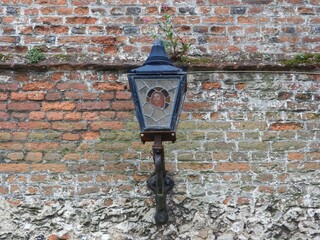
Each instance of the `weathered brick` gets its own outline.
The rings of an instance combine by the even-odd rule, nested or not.
[[[267,128],[267,123],[265,122],[254,121],[256,122],[243,121],[245,122],[234,122],[233,125],[237,130],[258,130],[266,130]]]
[[[43,154],[40,152],[28,152],[25,159],[26,161],[39,162],[43,159],[42,158]]]
[[[45,111],[58,110],[67,111],[71,111],[75,109],[76,105],[75,103],[71,102],[64,102],[52,103],[44,102],[42,105],[42,110]]]
[[[46,115],[48,120],[53,121],[58,121],[63,120],[63,114],[64,116],[63,112],[48,112]]]
[[[11,164],[0,164],[0,172],[5,173],[25,173],[29,171],[29,165],[27,164],[13,164],[9,163]]]
[[[235,144],[233,143],[228,143],[220,141],[218,142],[205,142],[203,145],[203,146],[205,149],[206,150],[211,150],[217,152],[230,152],[235,150],[236,148]]]
[[[269,130],[280,131],[297,130],[302,130],[303,128],[302,124],[300,123],[275,123],[270,125]]]
[[[14,122],[0,122],[0,129],[12,129],[16,128],[16,125],[18,125]]]
[[[35,91],[48,90],[52,90],[54,87],[54,83],[46,82],[37,82],[33,83],[23,84],[22,89],[24,91]]]
[[[46,122],[19,122],[18,124],[18,128],[23,129],[49,129],[50,127],[50,123]]]
[[[41,109],[39,103],[28,102],[24,102],[18,103],[12,102],[8,104],[8,110],[13,111],[36,111]]]
[[[124,127],[124,123],[122,122],[108,122],[102,121],[104,122],[95,122],[91,123],[91,128],[94,132],[95,131],[103,129],[118,130],[125,128]]]
[[[202,85],[202,89],[206,90],[210,90],[217,89],[221,88],[222,84],[219,82],[203,82]]]
[[[66,23],[69,24],[95,24],[97,22],[97,18],[87,17],[67,17],[66,19]]]
[[[213,164],[211,163],[197,163],[193,162],[187,163],[186,162],[180,163],[179,161],[178,165],[178,169],[180,170],[184,170],[199,171],[205,171],[212,170],[213,168]]]
[[[97,90],[112,91],[122,91],[126,89],[126,85],[122,83],[109,83],[103,82],[93,83],[93,88]]]
[[[247,142],[239,142],[238,146],[240,151],[266,151],[270,148],[269,147],[268,143],[264,142],[249,141]]]
[[[52,123],[52,129],[57,130],[65,131],[82,130],[86,130],[87,128],[87,123],[85,122],[56,122]]]
[[[223,163],[218,163],[214,168],[215,171],[220,172],[245,172],[249,171],[250,168],[248,163],[232,162],[221,162]]]
[[[24,154],[21,152],[12,152],[14,153],[10,153],[7,155],[8,159],[12,160],[13,161],[19,161],[24,159]]]
[[[63,133],[62,139],[64,140],[71,141],[75,141],[80,140],[81,137],[80,134],[65,133],[64,135]]]
[[[296,141],[280,141],[272,143],[272,150],[275,151],[283,151],[300,150],[306,148],[307,146],[306,142]]]
[[[132,101],[116,101],[118,102],[113,102],[111,108],[112,110],[119,111],[124,111],[128,110],[126,111],[134,110],[134,105]]]
[[[103,101],[105,102],[88,102],[78,103],[77,106],[77,110],[80,111],[84,111],[101,110],[106,110],[110,109],[110,102],[109,102]]]
[[[67,169],[65,164],[32,164],[31,167],[32,171],[40,171],[56,173],[62,173],[66,171],[66,169]]]

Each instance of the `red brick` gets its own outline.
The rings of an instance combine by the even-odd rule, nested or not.
[[[107,45],[111,45],[115,44],[116,39],[115,37],[105,36],[98,36],[96,37],[92,37],[91,39],[92,43],[101,44]]]
[[[25,91],[35,91],[48,90],[52,90],[54,88],[54,84],[49,82],[35,82],[37,83],[32,83],[24,84],[22,88],[24,92]]]
[[[81,135],[84,140],[95,140],[100,138],[100,133],[98,132],[86,132],[82,134]]]
[[[1,93],[0,91],[0,101],[4,101],[8,99],[8,94],[6,93]]]
[[[275,123],[270,125],[269,130],[276,131],[283,131],[298,130],[302,130],[303,128],[303,126],[299,123]]]
[[[124,128],[124,123],[122,122],[95,122],[91,123],[91,129],[95,131],[103,129],[106,129],[119,130]]]
[[[208,90],[217,89],[221,88],[222,84],[218,82],[204,82],[202,83],[202,87],[204,90]]]
[[[18,124],[18,128],[23,129],[49,129],[50,127],[50,123],[46,122],[19,122]]]
[[[113,111],[104,111],[106,112],[101,112],[100,115],[100,119],[102,120],[106,120],[115,119],[116,115],[117,114]]]
[[[52,29],[53,33],[58,34],[67,34],[69,30],[69,27],[67,26],[52,26]]]
[[[251,17],[239,16],[238,19],[238,23],[241,24],[256,24],[267,23],[271,20],[269,18],[265,17]]]
[[[46,100],[49,101],[54,101],[61,100],[62,98],[61,94],[59,93],[47,93],[45,97]]]
[[[185,102],[183,105],[183,110],[188,111],[199,111],[199,109],[204,110],[209,110],[211,109],[211,105],[213,105],[209,102]]]
[[[17,83],[13,83],[9,84],[5,83],[0,83],[0,90],[3,91],[17,91],[19,86]]]
[[[54,122],[52,125],[52,129],[57,130],[71,131],[76,130],[86,130],[87,128],[87,123],[83,122]]]
[[[243,0],[242,2],[245,4],[269,4],[273,2],[273,0]]]
[[[215,171],[220,172],[245,172],[249,171],[249,164],[247,163],[228,162],[227,162],[222,162],[224,163],[219,163],[214,167]]]
[[[25,159],[26,161],[39,162],[43,159],[42,158],[43,154],[40,152],[28,152]]]
[[[24,173],[29,171],[29,165],[27,164],[0,164],[0,172],[5,173]]]
[[[250,204],[250,200],[248,198],[244,197],[238,197],[237,202],[237,204],[241,206],[244,205],[249,205]]]
[[[7,106],[6,103],[0,103],[0,111],[5,111]]]
[[[134,105],[132,101],[115,101],[117,102],[113,102],[112,105],[111,109],[114,110],[118,111],[129,110],[129,111],[134,110]]]
[[[97,193],[100,191],[100,188],[95,186],[93,187],[82,187],[80,191],[80,195],[92,194]]]
[[[12,135],[13,140],[21,140],[19,141],[23,140],[26,140],[28,133],[29,132],[13,132]]]
[[[1,195],[8,194],[9,193],[8,189],[4,187],[0,187],[0,193]]]
[[[95,93],[85,92],[82,94],[82,99],[85,100],[96,100],[98,98],[99,94]]]
[[[45,118],[45,114],[44,112],[40,112],[36,111],[37,112],[30,112],[29,117],[30,120],[40,120]]]
[[[288,160],[304,160],[304,158],[305,154],[303,153],[295,152],[292,152],[288,153]]]
[[[45,111],[55,110],[70,111],[74,110],[76,106],[76,104],[72,102],[66,102],[50,103],[44,102],[42,105],[42,110]]]
[[[62,139],[68,141],[75,141],[80,140],[81,136],[78,134],[66,133],[62,135]]]
[[[218,16],[214,16],[212,17],[203,17],[203,23],[215,24],[220,23],[218,24],[222,23],[224,24],[227,23],[233,23],[234,19],[232,17]]]
[[[97,20],[96,18],[88,17],[67,17],[66,19],[66,23],[69,24],[94,24],[98,21]]]
[[[30,100],[36,101],[40,101],[44,99],[44,93],[42,92],[32,92],[27,94],[27,99]]]
[[[63,112],[48,112],[47,115],[47,119],[52,121],[56,121],[63,120]]]
[[[97,90],[112,91],[122,91],[126,89],[126,85],[121,83],[112,83],[98,82],[100,83],[95,83],[93,84],[93,88]]]
[[[24,154],[21,152],[12,152],[14,153],[10,153],[7,155],[8,159],[12,160],[13,161],[20,161],[24,159]]]
[[[31,165],[32,171],[41,171],[57,173],[62,173],[66,171],[66,165],[64,164],[33,164]]]
[[[260,186],[258,190],[259,190],[259,192],[271,193],[274,192],[274,188],[270,186]]]
[[[23,92],[22,93],[16,92],[12,92],[11,95],[11,100],[18,101],[25,101],[27,98],[27,94]]]
[[[83,112],[82,116],[83,120],[87,120],[94,121],[99,119],[99,113],[97,112]]]
[[[16,128],[16,125],[18,125],[14,122],[0,122],[0,129],[12,129]]]
[[[70,90],[87,90],[87,85],[80,83],[60,83],[56,85],[56,87],[57,89],[63,91],[72,89]]]
[[[237,83],[235,87],[236,87],[236,89],[240,91],[243,90],[245,90],[243,89],[247,86],[246,85],[245,83]]]
[[[77,110],[79,111],[83,111],[100,110],[105,110],[110,109],[110,102],[85,102],[81,103],[78,103],[77,106]]]
[[[59,143],[53,142],[29,142],[24,144],[24,149],[30,151],[47,151],[54,150],[58,149],[59,145]]]
[[[178,167],[179,170],[192,170],[201,171],[212,170],[213,166],[212,163],[193,163],[195,162],[186,163],[188,162],[182,163],[179,162]]]
[[[64,120],[70,120],[74,121],[77,120],[81,120],[81,113],[76,112],[73,112],[69,113],[65,113],[64,118]]]
[[[71,15],[73,11],[73,8],[67,7],[58,7],[57,9],[56,7],[57,14],[60,15]]]
[[[87,7],[78,7],[74,9],[74,14],[77,15],[88,15],[89,13],[89,8]],[[89,0],[94,3],[97,1],[95,0]],[[90,4],[87,4],[84,6],[88,6]],[[90,1],[85,0],[88,2]],[[84,0],[80,0],[82,1]]]
[[[8,110],[13,111],[35,111],[40,110],[40,106],[39,103],[28,103],[23,102],[19,103],[9,103],[8,106]]]
[[[100,94],[100,99],[103,100],[113,100],[114,98],[114,92],[106,92],[108,93],[104,93]]]
[[[8,114],[4,112],[0,112],[0,120],[7,120],[9,118],[9,114]]]

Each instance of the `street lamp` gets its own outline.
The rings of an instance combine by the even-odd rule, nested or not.
[[[156,194],[156,211],[155,220],[157,224],[165,224],[168,220],[168,216],[166,204],[166,193],[173,188],[174,182],[170,177],[166,175],[164,156],[163,141],[176,141],[176,130],[180,113],[182,109],[182,105],[186,91],[187,73],[181,69],[173,66],[165,51],[162,41],[156,40],[146,61],[143,66],[129,71],[128,76],[129,83],[135,108],[136,115],[140,126],[141,132],[140,136],[143,143],[150,141],[155,141],[152,149],[155,168],[155,175],[151,177],[147,180],[147,185]]]

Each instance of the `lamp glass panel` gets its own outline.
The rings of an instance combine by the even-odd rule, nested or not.
[[[180,78],[178,76],[177,78],[159,79],[156,78],[152,79],[137,78],[136,80],[137,92],[140,104],[141,110],[144,120],[146,129],[170,129],[174,109],[174,105],[176,100],[179,89]]]

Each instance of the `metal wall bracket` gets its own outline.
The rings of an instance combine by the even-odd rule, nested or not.
[[[155,134],[154,137],[154,144],[152,148],[153,155],[155,167],[155,174],[148,179],[147,182],[148,187],[155,193],[156,207],[156,211],[155,218],[156,224],[165,224],[168,220],[168,215],[166,202],[166,198],[167,192],[173,188],[174,184],[173,179],[166,175],[164,156],[164,149],[162,143],[162,138],[161,134]]]

